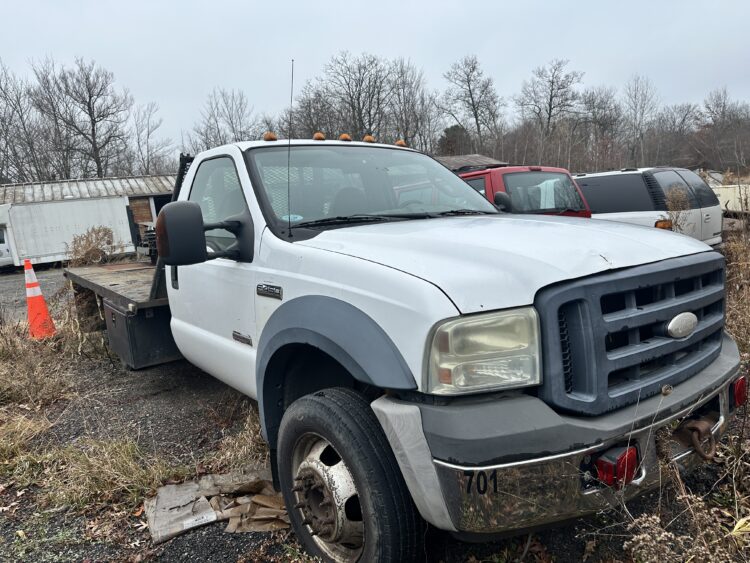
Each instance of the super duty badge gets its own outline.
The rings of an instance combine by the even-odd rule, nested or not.
[[[266,284],[258,284],[256,289],[257,295],[262,296],[268,297],[281,300],[283,295],[282,288],[278,286]]]

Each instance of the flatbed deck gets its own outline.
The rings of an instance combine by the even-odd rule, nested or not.
[[[109,264],[97,266],[74,267],[65,269],[65,276],[78,286],[89,289],[98,295],[134,312],[138,310],[168,305],[168,301],[166,297],[151,299],[151,292],[156,268],[148,262],[130,262],[129,263]]]

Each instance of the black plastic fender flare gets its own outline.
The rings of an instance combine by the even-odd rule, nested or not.
[[[263,434],[271,449],[275,449],[278,430],[283,413],[283,395],[282,374],[268,374],[269,364],[275,353],[287,344],[307,344],[319,349],[338,361],[356,380],[384,389],[412,390],[417,388],[415,378],[393,341],[377,323],[363,311],[344,301],[326,296],[303,296],[283,303],[269,318],[260,336],[256,372],[256,381],[260,418]]]

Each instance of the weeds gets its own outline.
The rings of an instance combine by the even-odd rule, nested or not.
[[[49,429],[50,423],[45,417],[11,413],[7,410],[0,410],[0,460],[6,471],[15,467],[15,460],[28,452],[30,444],[34,438]],[[1,466],[0,472],[4,472]]]
[[[127,508],[134,508],[147,496],[153,494],[157,488],[169,480],[181,480],[191,473],[187,467],[173,465],[166,459],[146,452],[131,438],[99,440],[88,439],[47,452],[37,462],[43,464],[45,476],[43,480],[44,492],[42,496],[43,503],[55,506],[67,505],[79,508],[88,508],[99,505],[123,505]]]
[[[114,242],[113,232],[111,228],[103,226],[90,227],[85,233],[73,237],[71,244],[67,246],[67,252],[69,256],[69,264],[74,267],[95,264],[99,264],[107,261],[110,256],[123,252],[123,246]]]
[[[208,465],[215,471],[239,471],[252,467],[256,467],[267,464],[269,454],[266,442],[262,437],[260,423],[256,408],[251,408],[244,421],[242,430],[238,433],[224,437],[219,444],[218,451],[211,455]]]
[[[744,233],[732,233],[725,242],[724,252],[726,260],[726,288],[727,296],[726,303],[727,317],[726,321],[728,330],[744,353],[750,352],[750,238]]]

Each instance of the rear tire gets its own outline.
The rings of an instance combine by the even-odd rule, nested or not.
[[[344,388],[330,388],[299,398],[285,411],[280,427],[277,455],[281,488],[294,531],[307,552],[326,561],[357,561],[368,562],[413,561],[422,558],[424,525],[411,498],[387,439],[368,402],[357,392]]]

